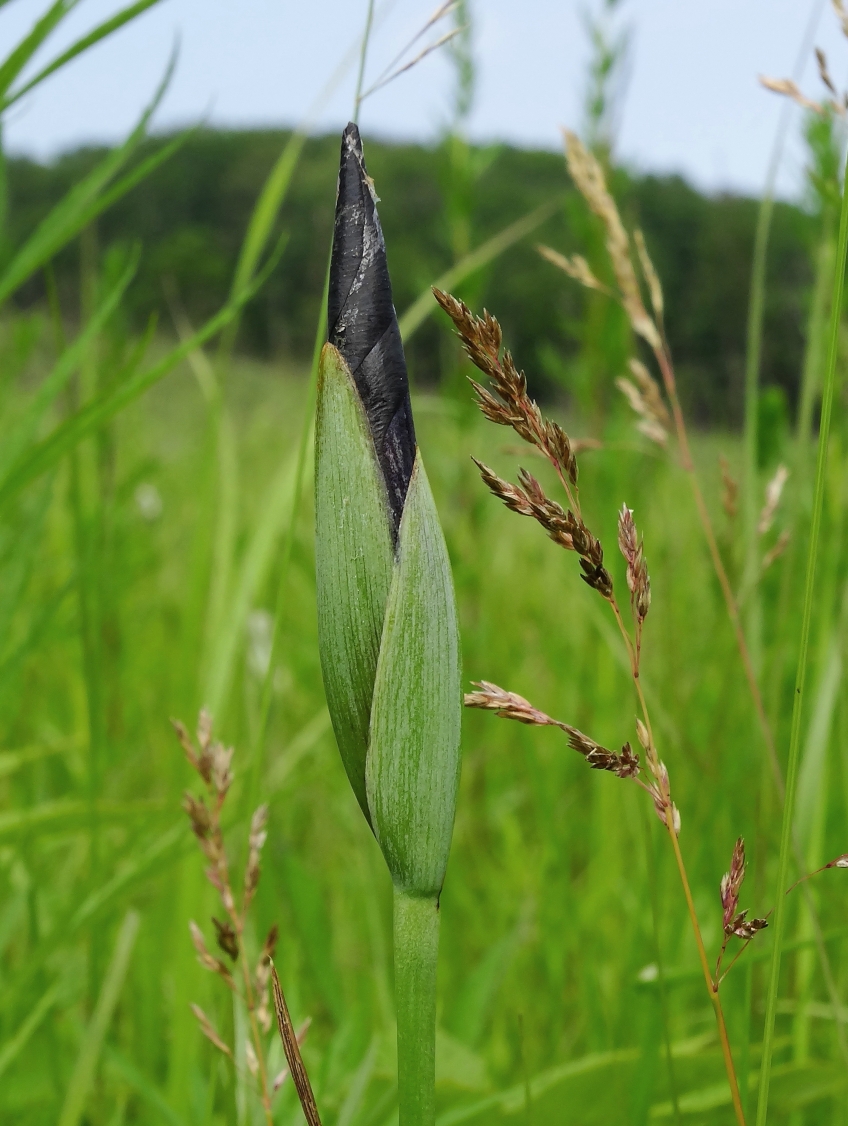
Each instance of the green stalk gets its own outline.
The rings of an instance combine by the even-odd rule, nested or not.
[[[394,958],[397,1025],[399,1126],[432,1126],[435,1121],[435,1056],[436,978],[440,917],[438,899],[413,897],[394,887]]]
[[[765,1126],[766,1121],[774,1042],[774,1031],[782,948],[786,924],[786,894],[789,884],[789,864],[792,845],[792,830],[799,761],[802,709],[806,676],[810,629],[815,591],[815,581],[824,492],[829,431],[831,419],[848,239],[848,194],[843,176],[839,232],[833,284],[829,339],[820,424],[814,496],[808,554],[799,654],[793,707],[783,816],[774,926],[774,946],[768,992],[756,1125]]]
[[[356,87],[354,101],[353,120],[358,121],[360,106],[362,101],[363,85],[367,54],[372,27],[374,11],[374,0],[368,0],[365,26],[361,43],[359,63]]]
[[[773,159],[766,190],[760,205],[755,237],[747,333],[745,384],[744,467],[744,486],[745,562],[743,576],[743,589],[751,589],[746,620],[749,647],[755,675],[761,674],[762,629],[761,606],[756,580],[758,564],[758,441],[759,389],[765,295],[767,253],[773,208],[773,189],[782,145],[778,145]]]

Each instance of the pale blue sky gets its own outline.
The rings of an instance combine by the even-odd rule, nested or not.
[[[85,141],[113,141],[127,131],[159,80],[176,36],[180,42],[179,69],[155,122],[162,129],[204,118],[224,126],[289,125],[302,118],[361,32],[367,0],[168,0],[12,109],[5,127],[9,148],[44,156]],[[821,12],[815,43],[827,51],[835,77],[848,77],[848,46],[825,0],[621,0],[619,22],[632,30],[631,52],[617,144],[619,156],[640,170],[678,171],[703,188],[758,192],[762,188],[782,101],[758,87],[757,74],[789,75],[812,10]],[[599,0],[472,0],[478,78],[471,136],[556,149],[561,125],[579,127],[588,47],[581,15]],[[446,59],[434,56],[365,103],[360,119],[364,134],[427,140],[437,134],[448,113],[452,75]],[[373,36],[369,70],[375,76],[434,9],[438,0],[381,0],[389,10]],[[355,76],[351,65],[317,115],[316,128],[340,128],[349,116]],[[56,49],[120,6],[117,0],[82,0],[54,41]],[[25,31],[46,5],[46,0],[14,0],[0,11],[0,41],[7,43]],[[782,195],[798,192],[804,160],[794,113],[792,136],[781,172]],[[811,94],[821,95],[814,65],[809,64],[802,84]]]

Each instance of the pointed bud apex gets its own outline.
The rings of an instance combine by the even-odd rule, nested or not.
[[[365,411],[387,493],[396,538],[415,459],[416,446],[405,359],[393,301],[384,240],[376,208],[377,199],[372,180],[368,177],[358,128],[351,122],[343,133],[331,266],[328,312],[328,340],[339,352],[353,378]]]

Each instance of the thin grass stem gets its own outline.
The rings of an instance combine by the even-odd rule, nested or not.
[[[660,918],[658,860],[647,807],[642,804],[643,825],[646,837],[650,898],[651,902],[654,954],[657,970],[657,979],[669,1088],[675,1123],[679,1126],[681,1119],[676,1075],[673,1056],[667,991],[660,937]]]
[[[712,975],[697,916],[674,822],[673,807],[667,784],[660,783],[667,831],[672,842],[678,869],[685,896],[707,989],[715,1014],[723,1056],[735,1112],[739,1126],[746,1126],[746,1122],[724,1016],[718,992],[717,978]],[[641,683],[637,656],[614,596],[610,603],[630,657],[632,677],[648,733],[649,746],[646,752],[654,766],[658,766],[657,756],[649,712]]]
[[[815,582],[824,494],[829,433],[831,420],[848,240],[848,195],[843,178],[839,231],[833,283],[829,340],[820,419],[817,461],[798,660],[791,726],[778,872],[772,965],[768,989],[756,1126],[765,1126],[766,1121],[774,1044],[775,1021],[783,939],[785,934],[790,854],[793,847],[793,817],[800,756],[801,726],[810,631],[815,594]]]
[[[357,122],[363,95],[363,85],[369,42],[372,28],[374,11],[374,0],[368,0],[365,26],[362,39],[353,111],[353,121]]]
[[[712,523],[700,486],[692,457],[684,418],[677,393],[674,370],[667,347],[656,349],[655,354],[671,404],[683,469],[688,474],[696,506],[711,558],[724,598],[728,615],[732,625],[750,694],[753,702],[777,791],[781,798],[785,797],[786,785],[778,756],[771,725],[767,715],[762,694],[747,641],[737,602],[721,557]],[[824,944],[820,920],[812,897],[805,887],[804,892],[815,935],[817,952],[831,1003],[836,1007],[839,1002],[833,970]],[[839,1045],[844,1060],[848,1065],[848,1042],[841,1027],[837,1025]],[[803,866],[802,855],[793,831],[791,843],[799,868]]]
[[[745,1126],[745,1118],[723,1011],[718,991],[711,974],[708,958],[701,934],[693,899],[677,835],[672,824],[666,827],[671,840],[697,946],[702,969],[708,992],[714,1009],[726,1072],[730,1086],[734,1110],[739,1126]]]

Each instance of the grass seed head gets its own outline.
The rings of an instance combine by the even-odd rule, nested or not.
[[[191,1009],[198,1022],[202,1034],[217,1048],[228,1057],[232,1058],[233,1054],[231,1049],[221,1038],[212,1025],[210,1020],[201,1008],[198,1005],[191,1003]]]
[[[482,462],[473,457],[484,482],[493,494],[513,512],[536,520],[554,542],[565,549],[575,552],[580,558],[581,579],[608,600],[612,597],[613,589],[612,579],[604,565],[604,556],[601,544],[570,509],[566,511],[556,502],[548,498],[538,480],[524,468],[519,471],[519,485],[515,485],[503,479]]]
[[[650,580],[644,555],[642,542],[638,535],[631,510],[624,504],[619,514],[618,542],[620,550],[627,563],[626,578],[631,597],[631,606],[634,618],[639,626],[643,623],[650,607],[651,595]]]
[[[730,870],[721,878],[720,893],[723,911],[723,925],[726,932],[738,910],[738,903],[742,883],[744,879],[746,865],[745,856],[744,841],[741,837],[736,840],[732,856]]]
[[[833,8],[838,19],[844,35],[848,38],[848,11],[846,11],[843,0],[832,0]]]
[[[758,534],[763,535],[767,533],[773,524],[775,514],[780,502],[784,487],[789,475],[789,471],[782,463],[777,469],[774,475],[766,485],[765,496],[765,502],[759,516],[757,528]]]
[[[210,813],[202,797],[197,799],[187,790],[184,794],[182,806],[189,819],[192,831],[202,844],[209,840],[212,829],[212,821]]]
[[[225,964],[210,953],[207,949],[203,935],[200,929],[194,921],[189,921],[189,927],[192,941],[198,956],[198,960],[203,967],[221,977],[229,987],[233,989],[233,981],[229,971]]]
[[[234,752],[233,748],[225,748],[221,742],[216,742],[210,747],[211,765],[211,783],[220,798],[224,798],[228,792],[233,780],[233,774],[231,768],[232,757]]]
[[[722,481],[722,505],[726,514],[731,521],[736,518],[738,511],[738,497],[739,487],[738,482],[731,476],[728,460],[720,454],[719,459]]]
[[[255,1079],[259,1072],[259,1062],[253,1047],[249,1039],[245,1039],[245,1061],[249,1072]]]
[[[815,55],[820,77],[822,81],[829,91],[836,97],[838,97],[838,92],[832,79],[829,73],[825,52],[819,48],[815,48]]]
[[[222,922],[213,916],[211,920],[216,932],[216,940],[219,947],[230,957],[233,962],[237,961],[239,953],[239,947],[238,938],[235,931],[230,923],[226,921]]]
[[[758,77],[762,86],[775,93],[788,97],[802,108],[811,111],[823,117],[825,113],[824,107],[819,103],[806,97],[795,82],[789,78],[777,79],[762,75]]]
[[[620,753],[613,752],[597,743],[576,728],[551,717],[517,694],[503,689],[490,681],[473,682],[476,692],[466,694],[464,701],[467,707],[494,711],[498,717],[509,719],[532,726],[555,726],[567,734],[569,745],[584,757],[592,768],[611,772],[620,777],[636,777],[639,772],[639,758],[633,751],[629,743],[625,743]]]
[[[636,428],[652,441],[662,447],[666,447],[672,423],[671,417],[665,403],[659,386],[644,364],[636,358],[631,358],[628,364],[632,378],[620,377],[616,378],[616,385],[625,396],[631,408],[640,418]]]
[[[645,308],[630,254],[630,242],[615,203],[607,188],[603,171],[597,159],[582,143],[574,133],[565,131],[567,165],[573,180],[592,211],[602,220],[606,233],[606,246],[620,292],[620,300],[634,331],[654,349],[660,349],[661,340],[657,327]]]
[[[258,885],[260,874],[260,861],[261,851],[267,838],[266,826],[268,810],[267,804],[258,806],[252,817],[249,836],[249,851],[244,880],[245,905],[249,904]]]
[[[639,759],[629,743],[625,743],[618,754],[598,744],[578,729],[566,724],[560,725],[567,734],[569,745],[585,758],[591,769],[608,771],[621,778],[636,778],[639,773]]]
[[[755,918],[747,920],[748,910],[739,911],[739,899],[746,868],[744,840],[740,837],[736,842],[732,856],[730,870],[723,876],[720,886],[720,895],[723,913],[722,922],[724,932],[727,937],[734,935],[744,940],[749,940],[768,925],[766,919]]]
[[[661,324],[664,312],[664,301],[661,283],[648,252],[643,233],[640,228],[636,228],[633,233],[633,238],[643,275],[648,287],[653,312],[657,322]]]
[[[566,256],[547,246],[540,245],[536,248],[542,257],[587,288],[604,294],[608,296],[614,296],[612,291],[594,275],[586,259],[578,254]]]
[[[476,691],[465,695],[463,704],[467,707],[494,711],[501,718],[511,719],[526,724],[536,726],[553,726],[563,728],[564,725],[533,706],[529,701],[516,693],[506,691],[493,683],[484,680],[473,682]]]
[[[492,391],[471,380],[478,406],[486,418],[498,424],[511,426],[521,439],[536,447],[554,466],[562,477],[572,505],[578,509],[576,489],[578,474],[576,458],[569,437],[556,422],[544,418],[537,404],[528,394],[525,373],[517,369],[509,351],[500,354],[502,335],[498,321],[485,310],[482,317],[475,316],[461,300],[434,288],[435,299],[452,320],[466,352],[472,363],[492,381]]]

